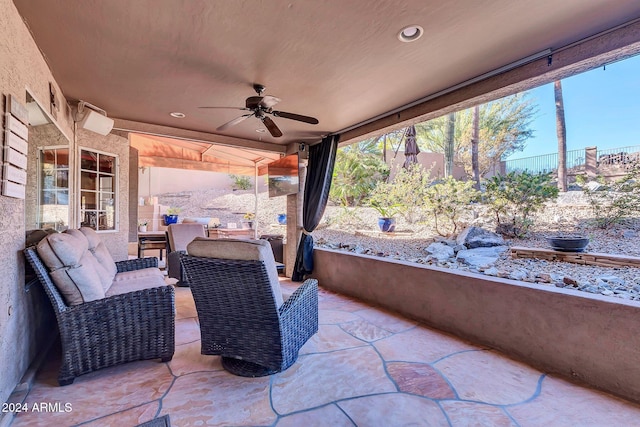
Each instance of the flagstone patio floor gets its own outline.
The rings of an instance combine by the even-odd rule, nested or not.
[[[320,289],[320,331],[302,348],[298,361],[286,371],[273,376],[253,379],[233,376],[222,369],[219,356],[201,356],[197,314],[189,288],[176,288],[176,352],[172,362],[162,363],[156,360],[131,363],[78,377],[72,385],[59,387],[56,381],[58,362],[52,353],[25,400],[29,411],[15,415],[12,426],[133,426],[168,413],[173,427],[202,426],[408,426],[640,426],[640,406],[537,370],[511,359],[492,349],[476,345],[347,297]],[[55,412],[34,412],[33,405],[43,403],[62,403]],[[289,295],[297,285],[283,280],[282,286]]]

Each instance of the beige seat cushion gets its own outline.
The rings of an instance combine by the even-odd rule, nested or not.
[[[151,268],[146,268],[137,270],[127,271],[121,272],[116,275],[114,279],[114,283],[122,281],[130,280],[145,279],[151,277],[159,278],[163,280],[164,284],[164,276],[160,269],[153,267],[149,267]]]
[[[76,305],[99,299],[104,298],[105,292],[99,273],[101,267],[96,259],[88,250],[88,241],[81,233],[66,232],[53,234],[40,241],[37,247],[38,254],[50,271],[52,280],[69,305]]]
[[[269,242],[265,240],[218,239],[204,238],[197,238],[187,245],[187,251],[190,255],[200,257],[237,260],[255,260],[264,262],[270,282],[272,291],[278,308],[284,303],[272,250]]]
[[[112,281],[117,272],[117,266],[106,246],[102,241],[97,233],[94,229],[87,227],[82,227],[78,230],[84,234],[88,241],[88,249],[96,258],[99,263],[104,267],[110,281]]]
[[[86,257],[83,263],[90,263],[96,271],[96,273],[101,282],[103,288],[105,292],[109,289],[113,280],[114,275],[101,263],[99,261],[92,251],[88,248],[87,250],[90,256]],[[64,233],[70,234],[74,236],[79,239],[83,239],[87,241],[87,245],[90,246],[91,244],[90,240],[86,236],[86,235],[79,230],[75,229],[67,229]]]
[[[162,286],[166,286],[162,272],[157,268],[147,268],[145,269],[122,272],[117,274],[112,285],[106,293],[107,297],[150,288]]]
[[[204,225],[199,223],[184,223],[180,224],[172,224],[167,227],[169,244],[172,251],[184,251],[187,249],[187,245],[196,237],[206,237],[206,233]]]

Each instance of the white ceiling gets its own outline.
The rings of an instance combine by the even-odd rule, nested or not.
[[[301,141],[314,142],[327,133],[337,132],[545,49],[556,49],[640,17],[639,0],[353,0],[111,0],[107,1],[33,0],[14,0],[68,100],[82,99],[106,110],[109,117],[211,133],[223,124],[245,112],[232,109],[202,109],[198,106],[243,107],[245,98],[255,95],[251,84],[260,83],[267,87],[266,94],[282,98],[274,109],[317,117],[318,126],[274,117],[285,136],[276,138],[255,131],[263,125],[253,117],[218,134],[281,144]],[[424,37],[412,43],[401,43],[396,37],[401,28],[414,23],[425,28]],[[185,112],[187,118],[179,119],[168,116],[173,111]]]

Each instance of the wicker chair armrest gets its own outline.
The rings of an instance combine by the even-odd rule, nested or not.
[[[318,324],[318,281],[315,279],[307,279],[284,303],[279,310],[283,325],[297,325],[306,324],[305,328],[311,332],[310,336],[317,332]]]
[[[146,258],[131,259],[131,260],[121,261],[115,262],[119,273],[120,272],[138,270],[146,268],[158,267],[158,257],[144,257]]]

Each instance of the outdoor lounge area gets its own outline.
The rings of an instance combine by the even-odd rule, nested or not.
[[[361,254],[350,255],[313,245],[313,232],[319,228],[328,199],[338,148],[357,146],[368,139],[640,55],[640,10],[636,0],[604,0],[448,2],[432,0],[327,2],[182,1],[78,2],[0,0],[0,114],[2,118],[0,196],[0,278],[0,426],[136,426],[179,426],[469,426],[632,426],[640,421],[640,303],[511,281]],[[219,204],[180,193],[166,209],[181,208],[180,196],[202,209],[180,218],[224,218],[219,228],[206,229],[207,237],[252,237],[261,258],[242,258],[249,250],[234,250],[235,258],[211,256],[202,268],[196,254],[164,232],[156,196],[170,191],[151,184],[181,180],[154,176],[159,168],[254,178],[254,205]],[[258,182],[268,186],[269,164],[292,158],[294,167],[280,174],[273,170],[274,184],[289,184],[279,196],[287,224],[278,223],[281,262],[266,268],[275,248],[260,240]],[[232,275],[248,264],[247,274],[224,287],[246,311],[227,313],[228,301],[215,295],[207,314],[243,318],[233,330],[248,352],[225,354],[228,331],[209,332],[198,293],[208,294],[213,268]],[[46,231],[53,242],[85,227],[92,232],[45,257],[30,247],[34,233]],[[66,291],[47,277],[70,278]],[[193,186],[207,188],[209,179],[200,175]],[[241,230],[240,218],[257,226]]]
[[[200,334],[193,299],[189,288],[176,288],[176,351],[172,361],[163,364],[158,360],[135,362],[80,376],[71,386],[59,387],[56,381],[59,349],[53,348],[25,401],[29,406],[41,402],[69,404],[69,411],[38,413],[33,411],[17,414],[11,427],[47,425],[132,426],[168,414],[172,426],[224,425],[331,426],[419,425],[424,426],[632,426],[640,419],[640,406],[553,375],[549,375],[506,357],[497,351],[473,344],[357,300],[321,289],[319,295],[319,332],[302,348],[297,362],[286,371],[269,377],[247,378],[232,375],[223,369],[219,356],[200,355]],[[280,279],[283,291],[289,295],[299,284]]]

